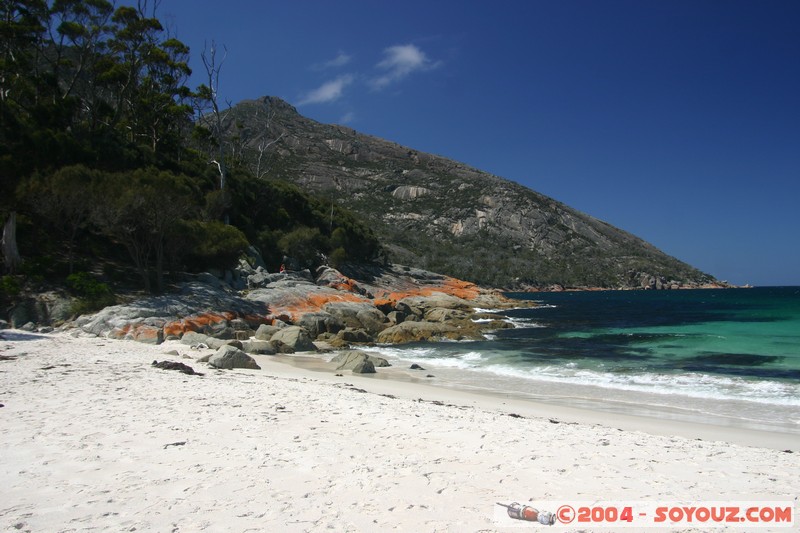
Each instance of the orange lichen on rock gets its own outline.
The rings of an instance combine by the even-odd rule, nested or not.
[[[360,293],[361,289],[356,281],[347,277],[343,276],[336,282],[332,283],[328,286],[337,290],[346,292],[355,293]]]
[[[443,292],[447,294],[467,300],[471,300],[477,298],[480,293],[478,286],[473,283],[453,278],[446,278],[441,289],[430,291],[433,292]]]
[[[424,285],[415,290],[409,290],[398,292],[387,293],[378,298],[376,298],[374,302],[377,307],[388,305],[393,306],[402,299],[415,296],[431,296],[436,293],[441,293],[467,300],[471,300],[477,298],[480,293],[480,289],[475,284],[465,281],[453,278],[446,278],[440,284],[434,285]]]
[[[116,340],[120,340],[125,338],[133,327],[133,324],[126,324],[122,326],[114,328],[108,333],[108,337]]]
[[[164,334],[167,335],[181,336],[188,331],[193,331],[198,332],[203,330],[208,325],[230,320],[236,318],[238,314],[231,312],[222,312],[218,313],[205,313],[191,316],[180,320],[169,322],[164,326]]]
[[[272,320],[266,316],[262,315],[252,314],[244,314],[239,317],[252,327],[256,328],[262,324],[271,324]]]
[[[339,303],[343,302],[362,303],[371,302],[371,301],[359,295],[348,292],[341,292],[337,293],[329,292],[318,292],[309,294],[301,298],[293,298],[289,301],[271,304],[270,307],[272,312],[269,317],[285,320],[287,317],[293,322],[299,319],[303,314],[317,312],[321,311],[326,304],[331,303]]]
[[[116,340],[129,339],[151,344],[160,344],[163,340],[163,333],[160,327],[142,324],[129,323],[115,328],[108,333],[108,337]]]
[[[131,334],[132,339],[136,341],[151,344],[161,344],[164,339],[163,329],[156,326],[141,325],[136,327],[135,327]]]

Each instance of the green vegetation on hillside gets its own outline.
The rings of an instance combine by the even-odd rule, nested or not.
[[[381,253],[378,241],[370,229],[346,210],[304,193],[294,185],[257,176],[231,152],[222,162],[228,174],[222,188],[217,163],[222,134],[197,125],[198,113],[209,108],[210,90],[202,85],[196,92],[187,87],[189,48],[170,36],[144,2],[137,7],[115,6],[106,0],[4,1],[0,7],[0,221],[3,225],[3,300],[13,299],[21,282],[36,280],[68,285],[90,301],[107,301],[107,294],[86,280],[87,271],[109,282],[129,281],[151,292],[162,292],[173,272],[233,267],[250,245],[256,245],[270,269],[277,270],[283,255],[292,255],[307,267],[324,261],[369,260]]]

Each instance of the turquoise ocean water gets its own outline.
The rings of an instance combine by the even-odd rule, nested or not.
[[[514,298],[537,301],[539,308],[502,311],[514,328],[493,332],[485,341],[432,343],[379,348],[397,366],[415,361],[440,378],[439,382],[459,387],[521,396],[539,401],[657,417],[763,429],[800,434],[800,287],[768,287],[748,289],[667,291],[615,291],[511,294]]]

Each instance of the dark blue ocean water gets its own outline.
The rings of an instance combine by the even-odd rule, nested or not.
[[[678,374],[695,373],[752,379],[787,380],[791,384],[800,383],[800,286],[726,290],[664,291],[618,291],[554,293],[539,295],[513,295],[523,299],[534,299],[548,306],[542,309],[509,312],[508,316],[532,321],[543,327],[512,330],[498,334],[498,344],[517,351],[520,359],[530,363],[541,363],[557,357],[582,368],[627,374],[634,373]]]
[[[469,387],[514,392],[544,401],[584,404],[610,403],[620,410],[649,406],[672,412],[684,412],[695,418],[705,415],[749,419],[771,418],[775,425],[800,428],[800,286],[744,289],[663,291],[615,291],[511,294],[515,298],[538,301],[540,307],[502,312],[515,327],[495,332],[485,341],[466,343],[431,343],[381,349],[387,355],[398,360],[416,362],[445,373],[447,379]]]

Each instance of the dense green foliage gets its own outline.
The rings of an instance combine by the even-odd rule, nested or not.
[[[78,298],[73,307],[72,312],[77,315],[92,312],[114,304],[116,300],[108,284],[99,281],[90,274],[85,272],[78,272],[68,276],[66,280],[66,284],[69,290]]]
[[[170,274],[183,270],[223,269],[232,267],[252,244],[259,248],[270,269],[277,269],[285,255],[295,254],[304,265],[315,266],[330,256],[338,260],[369,260],[379,253],[378,241],[367,227],[341,208],[333,212],[325,201],[310,197],[291,184],[258,177],[219,147],[231,141],[197,121],[209,107],[217,110],[214,92],[205,85],[192,92],[187,86],[189,49],[164,29],[152,9],[157,4],[141,1],[135,6],[115,6],[106,0],[3,0],[0,4],[0,218],[9,236],[4,242],[4,274],[24,277],[34,265],[48,265],[37,272],[63,284],[76,268],[102,273],[102,264],[113,264],[104,277],[113,282],[109,271],[127,270],[145,290],[163,291]],[[3,292],[7,298],[21,278],[5,277]],[[86,279],[71,277],[69,283],[73,290],[86,290]],[[81,295],[90,303],[106,295]]]

